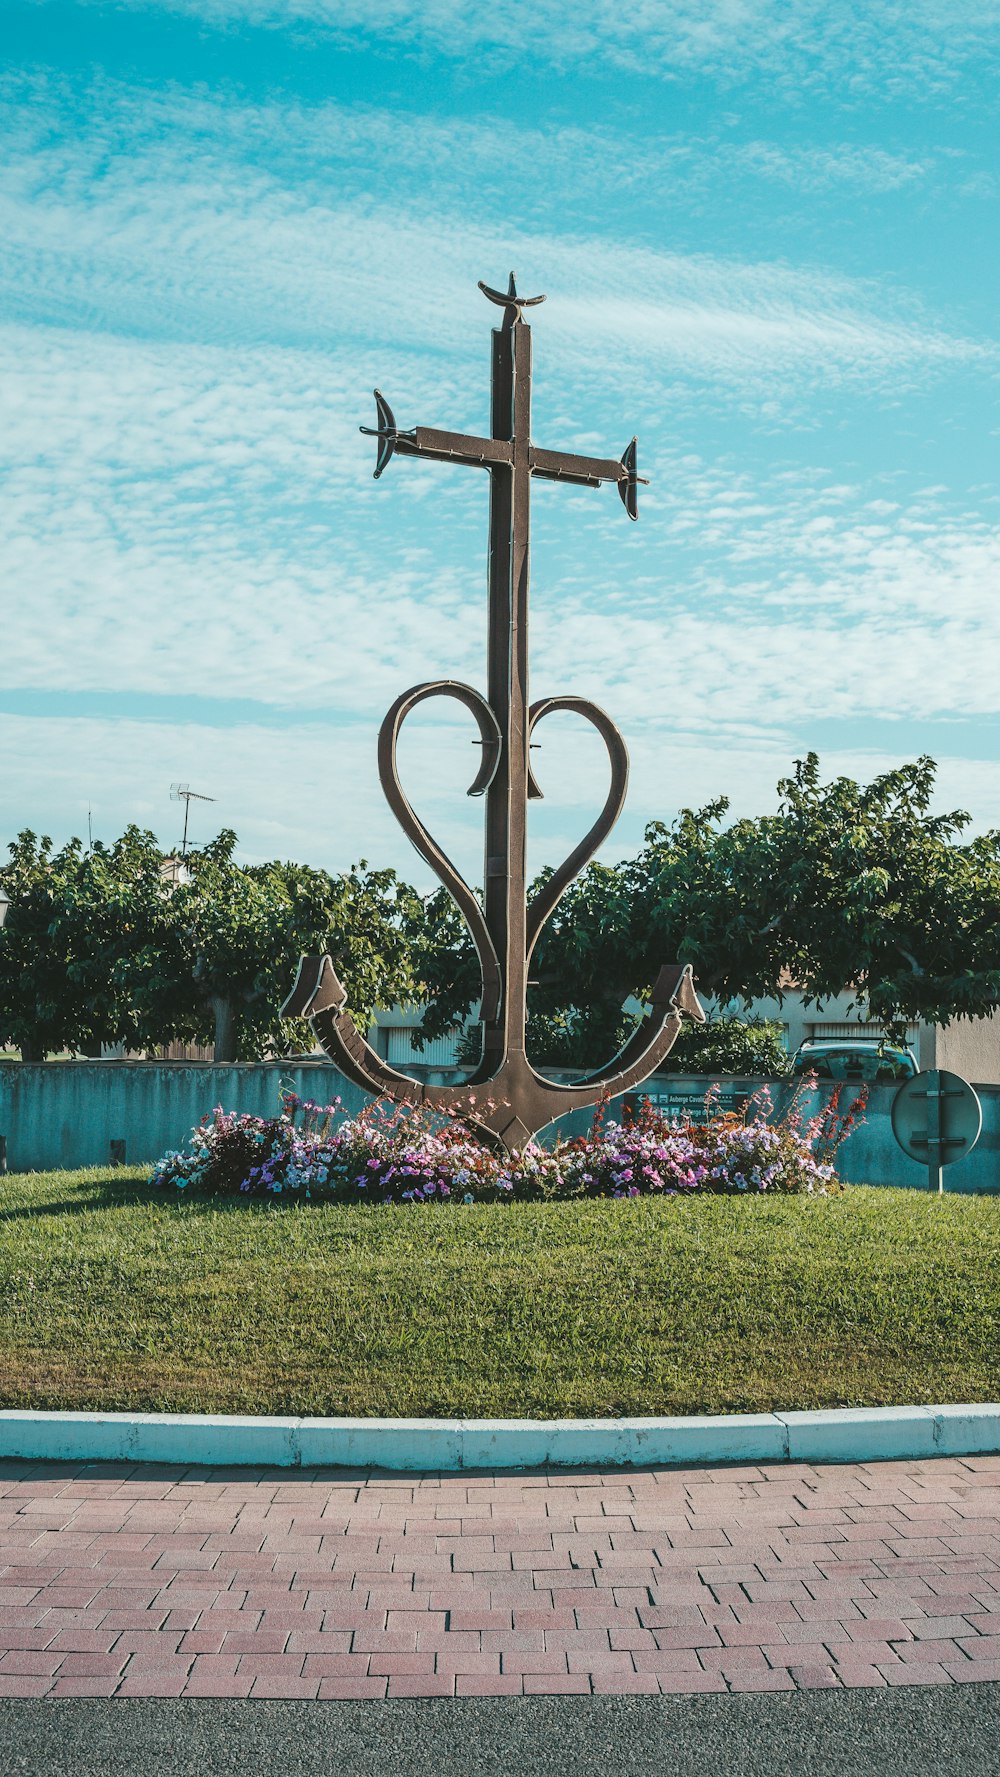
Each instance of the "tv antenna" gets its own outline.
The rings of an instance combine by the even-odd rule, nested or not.
[[[182,857],[186,856],[186,850],[188,838],[188,828],[190,805],[190,800],[201,800],[213,803],[216,799],[203,794],[192,791],[187,783],[176,782],[170,785],[170,800],[181,801],[185,802],[185,811],[182,847]]]

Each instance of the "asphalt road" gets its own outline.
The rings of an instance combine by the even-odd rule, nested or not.
[[[179,1777],[237,1773],[242,1777],[324,1777],[485,1777],[497,1773],[546,1777],[704,1777],[707,1771],[731,1777],[780,1777],[805,1770],[813,1777],[992,1777],[1000,1775],[1000,1683],[856,1691],[714,1696],[426,1700],[389,1703],[245,1702],[164,1699],[29,1701],[0,1699],[0,1770],[8,1777]]]

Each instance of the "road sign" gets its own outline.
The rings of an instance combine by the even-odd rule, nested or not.
[[[928,1166],[929,1189],[943,1192],[943,1168],[965,1157],[974,1147],[982,1128],[982,1107],[974,1088],[957,1074],[935,1069],[920,1073],[904,1082],[895,1095],[891,1115],[894,1136],[904,1153]]]

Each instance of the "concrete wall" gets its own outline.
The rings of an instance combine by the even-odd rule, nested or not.
[[[70,1061],[39,1064],[0,1063],[0,1134],[6,1135],[10,1170],[108,1165],[111,1140],[124,1140],[129,1163],[152,1162],[168,1150],[183,1146],[201,1116],[218,1105],[264,1116],[276,1114],[283,1081],[304,1098],[327,1104],[339,1095],[346,1114],[357,1113],[367,1098],[327,1062],[219,1066],[203,1063],[129,1063],[110,1061]],[[926,1189],[927,1169],[906,1157],[894,1142],[890,1122],[893,1086],[873,1086],[863,1122],[837,1154],[838,1172],[849,1182]],[[1000,1193],[1000,1086],[978,1085],[983,1108],[983,1130],[974,1153],[944,1172],[947,1191]],[[667,1093],[671,1112],[687,1096],[694,1116],[702,1114],[706,1093],[713,1084],[724,1093],[756,1091],[762,1081],[674,1075],[649,1082],[652,1094]],[[590,1128],[591,1111],[573,1112],[544,1137],[584,1133]],[[794,1089],[788,1082],[770,1082],[775,1112],[780,1113]],[[609,1116],[620,1114],[620,1100],[609,1106]],[[845,1102],[855,1093],[847,1087]]]
[[[0,1065],[0,1134],[6,1135],[9,1169],[24,1170],[107,1165],[111,1141],[124,1139],[129,1163],[153,1162],[169,1149],[182,1147],[199,1119],[217,1105],[263,1116],[276,1115],[283,1081],[301,1096],[325,1104],[340,1096],[348,1113],[358,1111],[367,1097],[328,1063],[305,1062],[222,1066],[209,1063],[159,1063],[73,1060],[38,1064],[10,1063]]]
[[[707,995],[700,996],[711,1017],[732,1016],[743,1018],[761,1018],[773,1021],[784,1027],[786,1048],[792,1055],[802,1042],[829,1029],[839,1034],[844,1026],[851,1026],[861,1032],[871,1033],[871,1027],[863,1024],[854,995],[848,992],[833,996],[823,1002],[822,1007],[806,1006],[800,989],[787,988],[780,999],[775,996],[759,997],[746,1005],[741,999],[724,1005]]]
[[[873,1086],[864,1124],[853,1133],[837,1158],[840,1176],[850,1182],[899,1185],[927,1190],[927,1167],[905,1156],[891,1133],[890,1112],[895,1089],[891,1086]],[[1000,1194],[1000,1086],[977,1083],[976,1088],[982,1105],[983,1125],[978,1144],[969,1156],[944,1169],[945,1192]]]
[[[997,1082],[1000,1078],[998,1063],[1000,1056],[1000,1011],[987,1018],[957,1019],[942,1027],[921,1026],[919,1045],[919,1063],[921,1070],[945,1069],[972,1081]]]

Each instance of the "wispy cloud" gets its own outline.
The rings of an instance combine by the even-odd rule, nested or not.
[[[923,490],[890,458],[874,477],[819,467],[796,429],[825,425],[824,449],[855,400],[866,413],[952,376],[992,374],[995,350],[903,293],[817,265],[657,250],[613,229],[560,226],[551,205],[514,224],[479,173],[499,156],[498,125],[398,117],[345,105],[249,104],[181,91],[155,96],[102,80],[82,97],[43,77],[8,85],[8,175],[0,192],[0,320],[3,679],[51,698],[43,717],[3,716],[8,760],[0,816],[9,829],[36,806],[75,826],[113,785],[119,816],[158,825],[166,782],[202,779],[255,857],[279,850],[342,865],[360,851],[411,867],[374,781],[374,729],[395,694],[422,677],[482,677],[486,477],[406,462],[374,489],[371,443],[356,436],[378,381],[402,421],[485,426],[488,313],[474,283],[516,264],[523,284],[549,291],[536,327],[536,431],[543,442],[619,451],[635,428],[654,483],[632,530],[611,491],[537,490],[533,662],[538,692],[577,690],[608,706],[633,750],[633,801],[620,843],[636,843],[644,819],[726,790],[760,807],[820,713],[841,722],[1000,714],[1000,660],[992,628],[1000,533],[989,499]],[[928,157],[772,147],[756,137],[742,146],[713,141],[697,155],[664,141],[648,151],[702,179],[706,154],[730,174],[813,188],[897,189],[927,177]],[[471,746],[463,726],[429,707],[417,720],[404,757],[444,842],[478,875],[479,808],[464,799]],[[605,768],[597,744],[568,722],[546,735],[537,843],[557,855],[576,839]],[[540,130],[516,151],[548,153],[565,190],[588,150],[579,130]],[[105,693],[106,717],[60,714],[60,694]],[[117,693],[152,699],[149,720],[115,719]],[[500,30],[504,9],[456,13],[461,28]],[[182,714],[191,695],[216,705],[215,721]],[[444,159],[465,172],[435,185],[430,170]],[[384,196],[401,149],[410,177]],[[717,443],[690,447],[709,415]],[[389,24],[405,33],[416,18],[397,6]]]
[[[790,147],[766,140],[717,145],[716,154],[721,165],[741,174],[775,181],[800,191],[811,193],[842,189],[876,192],[895,191],[925,182],[931,174],[935,155],[925,150],[919,157],[890,152],[871,144],[797,145]]]
[[[242,352],[12,330],[0,333],[0,372],[9,395],[3,563],[7,584],[31,590],[11,610],[5,634],[5,679],[20,686],[253,699],[265,705],[377,716],[404,684],[426,676],[480,676],[484,626],[481,573],[486,479],[405,464],[375,491],[354,430],[365,392],[344,354]],[[932,494],[908,501],[868,500],[807,470],[770,477],[707,467],[698,458],[652,454],[660,486],[646,503],[641,539],[623,530],[617,501],[556,489],[541,511],[540,549],[559,541],[557,582],[540,571],[534,636],[539,684],[556,690],[556,672],[641,725],[675,722],[675,686],[698,686],[683,715],[688,727],[742,734],[751,718],[773,732],[806,726],[821,671],[824,713],[848,718],[889,706],[899,716],[1000,710],[1000,652],[991,621],[1000,561],[1000,525]],[[415,410],[434,403],[428,370],[405,366]],[[569,498],[581,523],[555,535],[545,515]],[[354,381],[353,412],[342,412],[344,384]],[[68,627],[72,645],[52,644]]]
[[[192,17],[220,29],[251,25],[280,29],[310,26],[351,44],[361,39],[455,58],[484,57],[502,66],[527,54],[562,70],[599,60],[626,70],[671,79],[703,70],[731,83],[766,73],[782,88],[835,88],[847,95],[862,93],[942,92],[974,61],[996,53],[998,18],[993,0],[839,0],[790,0],[778,9],[768,0],[638,0],[625,11],[615,0],[582,0],[570,9],[560,0],[495,0],[488,7],[479,0],[383,0],[376,11],[364,0],[124,0],[130,10],[157,9]]]
[[[883,193],[926,182],[933,174],[938,156],[932,143],[922,143],[919,153],[890,151],[876,141],[783,141],[743,136],[718,127],[620,130],[599,124],[510,119],[486,109],[474,117],[387,109],[372,100],[303,102],[290,95],[279,101],[242,97],[237,105],[189,88],[139,89],[96,75],[85,100],[91,127],[75,134],[71,159],[50,128],[52,108],[73,101],[69,87],[38,71],[34,75],[0,76],[0,103],[6,96],[9,148],[31,157],[40,177],[60,183],[75,173],[78,192],[84,179],[102,180],[118,157],[127,156],[136,185],[171,157],[197,158],[208,169],[234,159],[266,166],[272,177],[328,197],[334,176],[340,189],[391,183],[392,189],[448,202],[456,190],[474,188],[480,203],[509,205],[512,187],[528,216],[564,208],[577,186],[661,197],[684,192],[702,194],[719,180],[771,182],[811,194],[844,188]]]
[[[429,208],[418,192],[391,206],[378,199],[380,155],[398,161],[399,147],[384,116],[359,119],[323,107],[311,125],[327,146],[321,169],[301,165],[302,107],[267,108],[264,158],[256,135],[260,113],[177,95],[148,109],[121,89],[97,88],[91,113],[68,139],[51,130],[60,95],[38,94],[27,125],[19,114],[0,213],[7,248],[0,287],[10,313],[66,324],[93,318],[110,330],[222,343],[233,339],[328,347],[332,338],[456,351],[482,310],[475,279],[514,258],[526,281],[541,279],[555,300],[545,320],[549,350],[557,366],[576,365],[588,381],[607,367],[637,362],[667,377],[681,374],[770,386],[777,371],[798,386],[858,374],[867,377],[981,357],[981,346],[950,333],[904,300],[822,269],[656,250],[546,226],[511,226],[506,214],[485,221],[474,173],[451,178],[448,204]],[[448,147],[438,124],[408,126],[413,158],[440,163]],[[339,155],[352,165],[360,152],[364,185],[345,192],[329,174]]]

